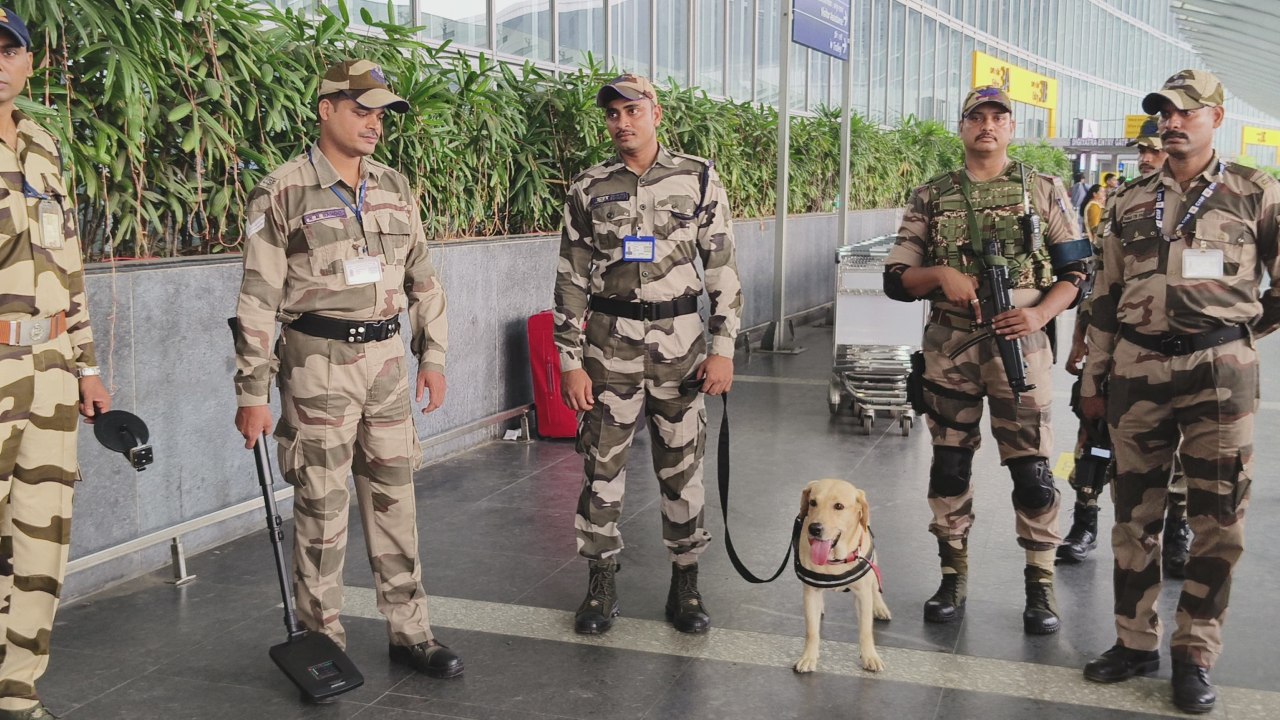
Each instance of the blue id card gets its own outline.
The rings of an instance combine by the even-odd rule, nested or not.
[[[655,258],[655,236],[638,236],[628,235],[623,238],[623,260],[627,262],[653,262]]]

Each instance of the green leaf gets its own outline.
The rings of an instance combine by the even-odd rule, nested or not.
[[[167,115],[167,122],[174,123],[188,116],[192,110],[192,105],[188,104],[175,106]]]

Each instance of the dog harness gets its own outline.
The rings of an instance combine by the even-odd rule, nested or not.
[[[800,561],[799,540],[799,532],[793,533],[793,565],[797,576],[804,584],[821,589],[836,589],[843,588],[849,592],[848,586],[862,578],[869,572],[874,572],[879,588],[883,592],[883,585],[881,572],[877,564],[870,559],[874,554],[874,534],[871,532],[871,543],[866,557],[860,556],[856,548],[846,559],[828,561],[827,565],[842,565],[847,564],[851,566],[847,571],[838,575],[820,574],[805,568]],[[798,528],[802,522],[802,516],[798,516],[796,522]]]

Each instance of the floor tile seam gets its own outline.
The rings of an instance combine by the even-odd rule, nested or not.
[[[521,709],[520,712],[549,720],[581,720],[576,717]],[[486,705],[449,699],[449,703],[470,708],[481,708],[487,710],[513,710],[515,709],[499,705]],[[431,695],[425,696],[406,693],[398,693],[389,689],[383,696],[393,695],[414,700],[445,700]],[[381,709],[404,710],[401,708],[385,705],[370,705]],[[414,675],[410,675],[405,680],[411,679]],[[466,717],[459,720],[468,720]],[[411,710],[407,712],[418,712]]]
[[[529,479],[540,473],[551,465],[535,469],[499,489],[480,499],[476,502],[482,504],[494,497]]]
[[[878,645],[889,669],[874,676],[860,669],[857,643],[823,640],[824,666],[849,668],[825,673],[867,679],[880,679],[965,692],[984,693],[1076,706],[1160,714],[1169,712],[1167,704],[1150,699],[1167,695],[1167,680],[1140,678],[1116,686],[1101,686],[1085,681],[1076,668],[910,649]],[[628,618],[618,624],[612,632],[601,636],[575,636],[567,630],[572,613],[568,611],[447,598],[437,601],[432,622],[442,626],[501,635],[724,662],[790,668],[804,641],[801,637],[746,631],[721,629],[705,636],[678,636],[661,621]],[[751,641],[762,642],[771,648],[790,648],[784,660],[737,652],[733,645]],[[1018,693],[1008,679],[1032,676],[1033,680],[1050,679],[1067,683],[1072,692],[1062,695],[1035,682],[1026,682]],[[1280,692],[1248,690],[1244,694],[1261,701],[1280,702]],[[1232,718],[1266,717],[1239,706]],[[1227,706],[1237,688],[1218,686]],[[918,677],[896,669],[897,667],[925,668]],[[484,623],[470,622],[464,616],[485,617]]]
[[[565,561],[558,567],[545,577],[523,592],[518,595],[512,604],[519,604],[528,596],[540,587],[544,585],[547,581],[566,568],[577,562],[579,558],[576,556]]]

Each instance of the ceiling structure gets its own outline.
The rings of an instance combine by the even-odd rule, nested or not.
[[[1280,0],[1172,0],[1171,7],[1185,40],[1191,43],[1208,68],[1218,76],[1230,93],[1257,109],[1273,117],[1280,118],[1280,73],[1275,72],[1280,66]]]

